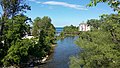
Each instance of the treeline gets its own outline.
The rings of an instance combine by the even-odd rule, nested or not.
[[[20,67],[24,65],[29,65],[30,63],[34,63],[34,61],[43,59],[43,58],[51,52],[51,44],[55,43],[54,42],[53,38],[54,40],[55,29],[53,25],[51,23],[51,19],[48,17],[43,17],[42,19],[38,17],[34,20],[32,28],[29,24],[31,21],[31,19],[23,14],[26,10],[30,10],[30,6],[26,5],[26,3],[22,0],[1,0],[0,3],[0,5],[2,8],[3,13],[1,17],[0,18],[0,66],[4,66],[5,67],[9,66]],[[27,36],[25,35],[30,35],[31,33],[31,28],[33,29],[32,32],[32,34],[35,36],[31,39],[23,38]]]
[[[71,36],[75,36],[79,34],[79,32],[78,27],[71,25],[69,26],[65,26],[63,29],[63,30],[60,35],[62,37]]]
[[[56,43],[55,42],[55,28],[51,22],[52,21],[49,17],[45,16],[42,18],[38,17],[35,19],[34,20],[32,32],[32,35],[35,37],[39,37],[41,31],[42,33],[43,31],[43,36],[45,36],[45,40],[47,41],[44,41],[52,44]]]
[[[82,32],[79,37],[79,38],[76,42],[77,46],[78,44],[82,50],[81,51],[80,55],[79,55],[76,57],[71,57],[71,59],[70,64],[71,62],[70,68],[119,68],[120,66],[120,17],[119,13],[117,14],[109,14],[111,15],[103,14],[102,17],[101,15],[99,20],[95,19],[88,20],[87,22],[91,27],[92,25],[92,30],[88,32]],[[103,0],[105,1],[101,0],[97,2],[96,0],[95,4],[96,3],[103,1],[101,2],[107,2],[112,6],[116,7],[117,9],[117,5],[114,5],[118,3],[118,2],[117,0],[114,4],[110,4],[112,3],[108,1],[110,0]],[[92,4],[94,4],[94,1],[93,2]],[[119,12],[118,9],[117,11]]]

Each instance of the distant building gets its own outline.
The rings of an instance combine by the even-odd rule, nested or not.
[[[90,31],[90,26],[89,25],[85,23],[81,23],[80,25],[79,23],[79,31]]]
[[[30,39],[35,37],[33,36],[29,36],[27,35],[22,38],[23,39]]]

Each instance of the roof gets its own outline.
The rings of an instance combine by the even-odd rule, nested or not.
[[[89,25],[86,23],[81,23],[78,25]]]

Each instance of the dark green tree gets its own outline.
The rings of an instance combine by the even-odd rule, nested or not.
[[[22,38],[26,35],[26,33],[30,32],[28,31],[29,27],[29,24],[28,26],[27,21],[29,18],[23,15],[16,15],[18,16],[14,16],[12,19],[8,19],[6,22],[8,23],[4,25],[7,27],[4,32],[5,36],[4,34],[5,40],[3,41],[7,42],[3,44],[6,46],[4,46],[0,49],[4,51],[1,53],[2,55],[0,58],[3,59],[2,61],[5,66],[9,65],[13,65],[14,64],[19,65],[21,61],[22,64],[22,60],[23,58],[21,57],[25,57],[21,55],[21,56],[18,55],[18,53],[15,53],[16,51],[21,52],[18,50],[22,48],[22,45],[24,49],[24,45],[27,46],[31,45],[32,44],[28,44],[31,42],[26,42],[26,44]],[[14,56],[12,55],[17,56],[20,58],[18,60],[17,57],[10,58],[10,57]],[[14,49],[16,50],[12,49],[11,51],[11,48],[16,48]],[[27,51],[29,50],[25,50],[23,51]],[[8,59],[6,59],[7,56]],[[9,51],[10,50],[10,53]],[[21,53],[22,55],[22,52]],[[14,54],[11,54],[12,53]]]
[[[21,64],[26,63],[30,60],[29,56],[30,56],[29,50],[31,46],[32,47],[32,49],[35,44],[36,43],[32,41],[34,40],[25,39],[23,40],[17,39],[17,40],[12,42],[11,45],[12,46],[8,49],[7,53],[8,53],[2,60],[4,66],[13,66],[18,67],[19,66],[20,68]],[[34,48],[35,48],[35,47],[34,46]],[[31,50],[31,52],[32,52],[32,51]]]
[[[51,42],[49,43],[54,43],[55,33],[55,28],[51,22],[51,19],[49,17],[45,16],[42,18],[42,19],[38,17],[34,20],[33,27],[33,29],[32,34],[37,37],[38,37],[41,30],[44,30],[46,34],[51,40],[50,39]]]
[[[37,40],[36,38],[29,39],[23,38],[26,34],[30,34],[30,28],[31,28],[29,24],[28,23],[31,19],[24,15],[23,12],[27,11],[25,10],[30,10],[30,7],[24,3],[24,0],[1,0],[0,3],[1,8],[2,6],[3,13],[0,20],[0,38],[0,65],[7,66],[13,66],[17,67],[23,65],[21,64],[27,63],[31,60],[36,60],[36,58],[40,60],[41,59],[49,53],[51,49],[51,46],[50,46],[52,43],[54,38],[55,30],[54,26],[51,23],[51,19],[48,17],[43,17],[41,21],[40,20],[38,17],[35,21],[35,23],[34,28],[36,32],[34,33],[39,32],[35,35],[37,36]],[[35,27],[35,26],[37,26],[37,30]],[[33,51],[34,49],[34,53]]]
[[[100,28],[100,24],[101,24],[99,20],[95,19],[90,19],[92,20],[88,20],[87,23],[88,25],[94,28],[98,29],[99,26]]]
[[[33,26],[32,35],[35,36],[39,36],[39,31],[41,24],[42,26],[42,21],[40,17],[36,17],[38,18],[34,19]]]
[[[120,36],[119,28],[120,30],[119,15],[115,15],[113,14],[111,15],[106,15],[102,16],[102,20],[103,20],[99,30],[89,32],[85,32],[81,33],[80,37],[76,42],[76,44],[80,46],[83,49],[81,55],[80,53],[80,57],[76,58],[72,58],[71,62],[73,62],[70,67],[73,68],[74,68],[75,65],[76,67],[77,68],[83,67],[86,68],[111,68],[109,67],[114,68],[114,67],[117,68],[120,66],[120,59],[119,61],[120,55],[119,57],[120,53],[120,49],[119,51],[120,44],[120,40],[119,42],[120,37],[119,34]]]
[[[78,34],[79,33],[78,28],[78,27],[71,25],[70,26],[66,26],[63,28],[63,32],[61,32],[62,37],[63,35],[62,34],[66,35],[67,36],[74,36]]]
[[[0,43],[2,39],[2,35],[4,35],[4,33],[3,32],[6,26],[4,24],[8,23],[6,21],[6,20],[13,17],[14,16],[20,13],[25,12],[25,10],[30,10],[30,6],[29,6],[24,3],[23,4],[24,0],[1,0],[0,3],[0,5],[2,9],[3,13],[1,17],[1,23],[0,36]]]
[[[22,38],[25,34],[25,32],[27,32],[29,28],[27,28],[28,26],[26,23],[26,22],[28,19],[27,17],[23,15],[23,12],[27,11],[25,10],[30,10],[30,6],[26,5],[24,1],[25,0],[0,0],[0,6],[2,9],[3,14],[1,14],[0,25],[0,56],[1,54],[0,59],[0,64],[2,64],[3,62],[1,63],[1,60],[5,58],[9,53],[8,51],[11,46],[16,44],[18,39],[22,39]]]
[[[99,30],[88,32],[82,32],[82,34],[81,34],[79,39],[76,41],[76,45],[77,44],[83,49],[82,52],[79,57],[72,57],[71,63],[70,67],[72,68],[76,67],[74,68],[81,68],[79,67],[84,68],[119,68],[120,66],[120,47],[119,49],[120,45],[120,40],[119,42],[120,36],[119,37],[120,33],[120,15],[119,17],[120,7],[119,9],[120,1],[118,0],[91,0],[90,4],[87,5],[90,6],[96,6],[98,2],[99,3],[102,2],[102,3],[106,3],[111,7],[118,12],[118,14],[114,14],[108,15],[104,14],[102,15],[100,20],[101,24],[99,28],[100,28]]]

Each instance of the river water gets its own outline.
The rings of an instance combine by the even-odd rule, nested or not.
[[[70,61],[69,57],[71,56],[75,56],[79,54],[80,50],[80,49],[76,44],[75,46],[74,41],[78,38],[76,37],[67,37],[61,40],[58,40],[57,43],[56,48],[55,46],[54,52],[50,59],[49,59],[47,63],[44,64],[39,66],[39,68],[69,68],[69,59]]]

